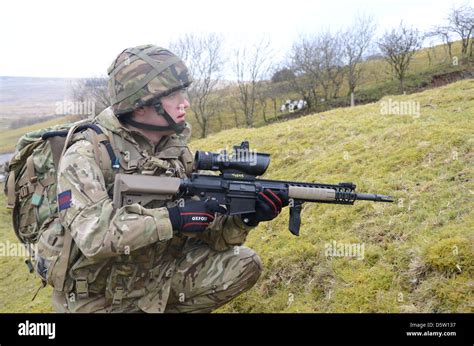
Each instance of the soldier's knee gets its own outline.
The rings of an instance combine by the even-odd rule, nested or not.
[[[253,286],[258,280],[262,273],[263,269],[263,265],[261,260],[257,253],[253,250],[249,248],[245,247],[239,247],[239,256],[242,264],[243,270],[243,276],[250,286]]]

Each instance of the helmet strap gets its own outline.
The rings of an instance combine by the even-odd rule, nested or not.
[[[161,104],[161,101],[153,105],[158,115],[162,115],[168,123],[170,125],[164,126],[153,125],[139,122],[132,119],[131,116],[120,117],[119,120],[125,123],[141,129],[153,131],[173,131],[179,134],[185,129],[185,122],[177,124],[172,118],[164,109]]]

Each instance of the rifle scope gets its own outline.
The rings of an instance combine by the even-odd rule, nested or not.
[[[193,170],[206,170],[219,171],[223,173],[231,172],[234,173],[238,172],[255,176],[260,176],[264,174],[270,163],[270,154],[263,153],[259,153],[249,150],[249,145],[248,141],[243,141],[240,146],[235,146],[232,155],[228,155],[227,151],[223,150],[219,153],[208,152],[204,151],[196,151]]]

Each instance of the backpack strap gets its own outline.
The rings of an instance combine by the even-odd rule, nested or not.
[[[66,279],[66,275],[68,268],[69,261],[70,255],[72,249],[73,241],[72,236],[69,230],[65,229],[64,234],[63,247],[57,260],[56,269],[57,274],[53,284],[54,286],[54,290],[59,291],[64,291],[64,286]]]
[[[65,141],[63,143],[61,152],[57,160],[57,168],[59,169],[60,160],[64,155],[72,140],[74,134],[85,129],[92,129],[96,135],[88,136],[94,147],[94,153],[97,164],[102,167],[101,162],[105,161],[100,159],[100,155],[101,151],[99,147],[99,143],[105,146],[111,162],[112,168],[118,168],[118,160],[113,150],[107,135],[104,134],[100,127],[94,124],[79,124],[72,127],[67,133]],[[64,233],[64,243],[56,265],[56,271],[57,275],[54,284],[54,289],[57,291],[64,291],[64,285],[66,280],[66,276],[69,264],[70,255],[72,250],[73,240],[70,230],[65,228]],[[60,136],[64,136],[64,132],[58,135]],[[56,148],[56,152],[60,151]]]
[[[59,160],[65,143],[64,138],[60,136],[51,136],[53,137],[48,137],[45,139],[49,141],[52,153],[54,165],[57,169],[59,164]]]
[[[98,143],[103,144],[109,156],[113,170],[119,168],[118,159],[114,152],[108,137],[97,124],[87,124],[79,123],[69,129],[69,131],[53,131],[45,133],[42,137],[44,140],[49,139],[52,146],[53,157],[56,167],[59,167],[59,162],[69,146],[75,133],[80,132],[86,129],[91,129],[95,132],[97,136],[89,136],[94,147],[94,155],[99,165],[100,165],[99,158],[100,152]],[[66,138],[62,145],[55,144],[53,138],[56,137],[66,137]],[[60,144],[62,141],[57,140]],[[61,151],[57,149],[61,147]],[[57,160],[57,166],[56,163],[56,158]]]
[[[14,170],[13,170],[8,173],[7,183],[6,181],[7,201],[7,208],[12,210],[15,206],[17,199],[17,197],[15,191],[15,185],[16,175]]]

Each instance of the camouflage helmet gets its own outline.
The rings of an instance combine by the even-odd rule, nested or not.
[[[129,48],[120,53],[108,69],[109,80],[108,87],[113,110],[116,115],[128,113],[139,107],[146,105],[156,99],[180,89],[188,87],[191,83],[191,79],[186,66],[182,60],[170,51],[166,49],[152,45],[142,45],[135,47]]]

